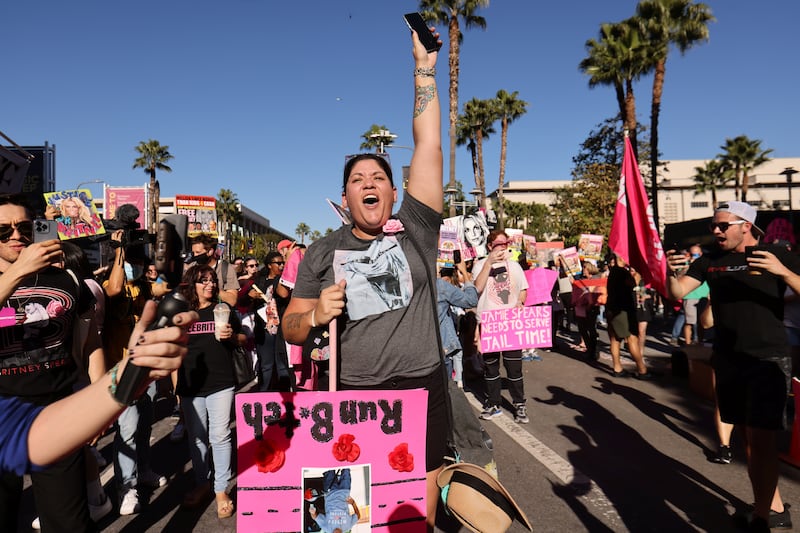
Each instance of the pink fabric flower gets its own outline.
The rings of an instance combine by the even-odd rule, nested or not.
[[[404,231],[404,227],[401,221],[397,219],[389,219],[384,225],[382,229],[383,233],[387,235],[392,235]]]
[[[336,443],[334,443],[332,451],[334,458],[339,461],[343,461],[354,462],[360,455],[360,446],[354,442],[355,436],[351,434],[342,434]]]
[[[401,472],[411,472],[414,468],[414,455],[408,452],[408,443],[401,443],[395,447],[393,451],[388,454],[388,461],[390,466],[395,470]]]

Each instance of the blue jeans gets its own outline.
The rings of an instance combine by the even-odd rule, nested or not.
[[[134,404],[123,411],[117,421],[118,429],[114,439],[115,459],[114,466],[115,476],[122,488],[127,489],[136,487],[137,483],[138,473],[150,470],[150,441],[153,419],[153,404],[156,393],[156,382],[152,382],[146,392]]]
[[[683,334],[683,328],[685,324],[685,316],[682,311],[676,316],[672,331],[670,336],[674,339],[678,339],[682,338]]]
[[[445,359],[448,377],[452,376],[455,382],[463,381],[463,350],[458,350],[449,355]]]
[[[323,494],[327,494],[330,490],[345,490],[349,491],[351,488],[351,473],[349,468],[344,468],[339,471],[339,475],[337,480],[337,470],[328,470],[323,473]]]
[[[265,332],[265,340],[263,344],[257,344],[256,348],[258,356],[258,367],[257,369],[260,373],[259,392],[266,392],[272,390],[287,390],[291,380],[286,351],[283,347],[278,346],[278,343],[284,343],[283,339]],[[273,373],[277,374],[276,375],[273,388],[269,387],[273,382]]]
[[[208,450],[210,444],[214,471],[213,488],[216,493],[224,492],[231,477],[231,464],[232,448],[230,427],[234,388],[230,387],[204,397],[182,397],[182,407],[190,444],[190,455],[197,485],[208,482],[211,478],[211,466]]]

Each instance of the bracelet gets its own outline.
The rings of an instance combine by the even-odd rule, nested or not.
[[[121,402],[120,402],[116,395],[118,383],[117,377],[119,366],[118,362],[109,372],[111,379],[111,383],[108,388],[109,393],[115,402],[121,406],[127,405]]]
[[[317,326],[315,320],[315,308],[313,308],[311,312],[310,321],[311,319],[311,324],[312,328],[316,328]]]
[[[418,67],[414,69],[414,76],[427,77],[435,77],[436,73],[435,67]]]

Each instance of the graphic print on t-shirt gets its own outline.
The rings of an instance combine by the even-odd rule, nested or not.
[[[358,320],[364,317],[407,307],[413,294],[410,268],[406,257],[395,237],[385,237],[373,241],[367,250],[358,251],[346,250],[336,250],[334,254],[334,273],[337,284],[342,279],[346,280],[347,312],[350,320]]]
[[[71,319],[65,316],[67,309],[74,308],[75,302],[73,295],[59,288],[49,287],[24,287],[18,289],[8,300],[8,305],[16,310],[16,326],[0,328],[0,375],[12,375],[46,370],[53,366],[61,366],[60,360],[71,357],[64,344],[65,338],[71,334]]]
[[[492,272],[487,280],[486,288],[488,295],[488,301],[492,303],[492,308],[503,308],[508,307],[511,303],[512,285],[510,274],[504,266],[500,268],[493,267]]]

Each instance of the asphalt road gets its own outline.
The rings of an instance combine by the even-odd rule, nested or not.
[[[606,350],[597,363],[591,363],[568,346],[578,334],[560,335],[556,351],[539,350],[543,360],[523,363],[530,424],[514,424],[509,402],[504,407],[505,415],[483,424],[493,439],[500,478],[528,516],[536,532],[589,531],[593,532],[698,531],[720,532],[734,531],[729,514],[752,501],[741,440],[733,434],[734,462],[729,465],[717,465],[707,459],[717,449],[713,425],[713,404],[690,388],[687,377],[672,376],[671,354],[674,349],[666,344],[658,323],[652,324],[645,354],[648,366],[661,376],[649,382],[611,376],[605,333],[601,330],[601,350]],[[168,417],[173,401],[167,397],[156,406],[160,418],[153,430],[153,469],[168,476],[171,483],[150,495],[149,503],[139,515],[120,517],[116,507],[100,524],[102,531],[139,533],[144,531],[209,532],[235,532],[235,518],[218,520],[212,500],[207,507],[190,512],[180,507],[180,501],[193,484],[186,442],[173,443],[167,438],[174,421]],[[780,488],[786,503],[800,502],[800,470],[788,464],[782,464]],[[21,511],[21,531],[26,532],[35,514],[31,490],[26,490]],[[481,379],[468,379],[465,387],[477,410],[482,393]],[[117,501],[109,467],[102,474],[108,493]],[[111,458],[111,436],[100,441],[101,454]],[[781,433],[781,448],[789,451],[791,431]],[[527,531],[515,522],[511,532]],[[624,365],[632,370],[634,362],[624,358]]]

